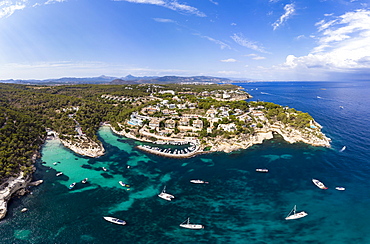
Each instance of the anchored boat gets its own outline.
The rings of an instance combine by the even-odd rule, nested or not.
[[[106,221],[116,224],[122,225],[126,225],[126,221],[116,218],[112,217],[103,217]]]
[[[307,213],[303,211],[298,213],[296,211],[296,205],[294,205],[294,207],[290,212],[285,219],[287,220],[298,219],[304,217],[308,215]]]
[[[191,224],[190,222],[190,218],[186,218],[188,219],[186,220],[182,223],[181,222],[180,227],[191,229],[203,229],[204,227],[203,225],[199,224]]]
[[[316,179],[312,179],[312,181],[315,185],[321,189],[328,189],[328,187],[326,187],[323,183]]]
[[[170,194],[165,192],[166,186],[165,186],[161,193],[158,195],[159,197],[168,201],[170,201],[175,198],[174,196]]]

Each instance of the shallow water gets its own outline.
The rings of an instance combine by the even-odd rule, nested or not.
[[[272,83],[247,83],[242,85],[254,96],[253,100],[262,100],[289,106],[311,114],[323,126],[323,132],[332,139],[332,148],[318,148],[300,143],[288,144],[277,137],[260,145],[228,154],[222,153],[207,154],[188,159],[171,159],[148,154],[134,148],[140,143],[113,134],[108,127],[101,127],[99,135],[107,151],[105,155],[96,159],[80,156],[63,147],[58,141],[47,141],[42,150],[42,158],[38,164],[34,178],[45,180],[40,186],[32,188],[32,194],[11,200],[7,217],[0,222],[0,233],[1,243],[237,243],[370,243],[370,211],[368,207],[370,196],[368,186],[369,173],[370,120],[366,105],[369,104],[369,85],[362,83],[277,82]],[[301,219],[288,221],[284,219],[295,204],[299,211],[306,211],[308,216]],[[204,230],[189,230],[178,227],[188,216],[192,222],[206,225]],[[127,220],[127,226],[114,225],[105,221],[102,216],[112,216]],[[164,187],[177,198],[170,203],[156,196]],[[324,182],[330,189],[322,190],[311,183],[313,177]],[[209,182],[209,184],[191,184],[189,180],[198,178]],[[255,168],[269,168],[268,174],[256,173]],[[77,182],[76,187],[69,191],[68,186],[73,182]],[[345,191],[334,190],[337,185],[346,187]],[[24,213],[19,212],[24,206],[30,210]],[[88,178],[88,184],[80,183],[83,178]],[[119,185],[119,181],[125,182],[129,187]],[[56,173],[62,171],[64,175],[56,177]],[[338,152],[346,144],[346,151]],[[106,173],[102,167],[108,168]]]

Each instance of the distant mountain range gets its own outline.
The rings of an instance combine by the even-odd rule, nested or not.
[[[227,78],[223,78],[207,76],[194,76],[190,77],[170,76],[156,77],[158,76],[151,76],[137,77],[130,75],[121,78],[102,75],[103,76],[95,77],[80,78],[74,77],[65,77],[57,79],[33,80],[16,80],[12,79],[6,80],[0,80],[1,83],[31,84],[38,85],[76,84],[132,84],[153,83],[158,84],[174,83],[189,82],[198,82],[221,83],[230,83],[237,82]]]

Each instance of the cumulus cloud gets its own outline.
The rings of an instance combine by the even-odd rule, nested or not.
[[[228,58],[230,59],[221,60],[219,61],[224,62],[230,63],[233,62],[237,62],[237,60],[232,58]]]
[[[258,45],[256,42],[250,41],[247,39],[241,34],[234,34],[234,35],[230,37],[238,44],[240,45],[251,49],[257,51],[264,53],[266,53],[266,52],[263,47]]]
[[[133,3],[146,4],[150,4],[160,6],[176,11],[184,13],[192,14],[196,15],[200,17],[207,17],[204,13],[200,11],[196,8],[189,5],[180,3],[176,0],[113,0],[116,1],[124,1]]]
[[[348,12],[338,17],[333,17],[334,19],[320,21],[316,25],[318,29],[318,44],[308,55],[299,57],[292,55],[288,55],[284,64],[285,68],[293,69],[320,70],[324,72],[358,72],[360,70],[370,73],[370,15],[370,10],[361,9],[352,12]]]
[[[26,1],[22,1],[14,3],[11,1],[0,1],[0,19],[3,18],[5,18],[11,16],[15,11],[24,9],[26,7],[25,2]]]
[[[272,24],[273,28],[273,30],[275,30],[279,27],[285,22],[293,15],[295,11],[294,4],[288,4],[284,6],[285,13],[277,20]]]

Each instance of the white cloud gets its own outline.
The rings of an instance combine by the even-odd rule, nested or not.
[[[174,20],[161,18],[154,18],[152,19],[158,22],[165,23],[176,23]]]
[[[224,62],[230,63],[233,62],[237,62],[237,60],[232,58],[228,58],[230,59],[221,60],[219,61]]]
[[[231,47],[227,44],[219,40],[217,40],[213,38],[206,36],[205,36],[198,34],[193,34],[199,36],[200,36],[200,37],[208,40],[214,43],[219,45],[221,49],[226,49],[224,48],[231,49]]]
[[[49,4],[58,3],[65,2],[68,0],[49,0],[45,2],[45,4]]]
[[[249,54],[244,56],[250,57],[254,60],[263,60],[267,58],[260,56],[256,54]]]
[[[240,45],[251,49],[257,51],[264,53],[266,53],[266,51],[260,46],[254,42],[248,40],[241,34],[234,34],[234,35],[230,37],[238,44]]]
[[[11,1],[1,1],[0,4],[0,19],[6,17],[4,18],[11,16],[15,11],[24,9],[26,7],[25,2],[25,1],[18,2],[14,3]]]
[[[294,4],[286,4],[284,8],[285,12],[281,17],[272,24],[273,28],[273,30],[275,30],[290,18],[292,14],[294,14],[295,11]]]
[[[189,5],[180,3],[176,0],[113,0],[116,1],[124,1],[134,3],[145,4],[149,4],[161,6],[175,11],[196,15],[200,17],[206,17],[206,15],[202,12],[197,9],[197,8],[190,6]]]
[[[303,70],[322,71],[323,73],[334,72],[366,72],[370,76],[370,10],[366,10],[362,9],[347,13],[328,21],[321,21],[316,24],[318,29],[318,46],[313,49],[308,55],[299,57],[292,55],[288,55],[282,69]]]
[[[215,1],[211,0],[209,0],[210,2],[216,5],[220,4],[219,3]]]

